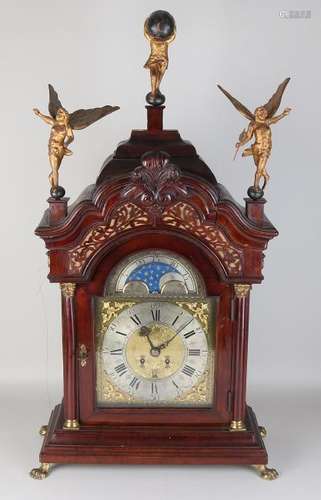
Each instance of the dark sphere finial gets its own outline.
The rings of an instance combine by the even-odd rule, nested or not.
[[[153,95],[152,92],[149,92],[146,96],[146,102],[152,106],[159,106],[163,105],[166,99],[164,95],[159,91],[155,94],[157,95]]]
[[[57,200],[58,200],[64,197],[65,193],[65,189],[61,186],[57,185],[59,186],[54,187],[50,189],[50,193],[51,197]]]
[[[169,38],[174,34],[176,28],[175,21],[173,17],[169,12],[162,10],[157,10],[152,13],[148,18],[146,22],[146,27],[149,35],[153,38],[165,41]]]
[[[255,201],[260,199],[263,198],[264,194],[264,190],[258,187],[252,186],[251,185],[248,189],[247,193],[250,198]]]

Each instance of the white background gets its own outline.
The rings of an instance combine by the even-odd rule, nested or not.
[[[319,1],[238,1],[72,0],[0,0],[0,89],[1,195],[2,209],[1,232],[1,382],[0,443],[1,496],[5,499],[71,499],[116,497],[120,500],[134,498],[194,498],[207,499],[219,496],[245,498],[318,498],[320,426],[320,196],[320,30],[321,10]],[[148,44],[143,35],[143,23],[148,14],[159,8],[169,10],[177,21],[177,38],[170,48],[170,64],[162,85],[166,97],[165,128],[178,128],[183,138],[191,140],[217,177],[241,204],[253,177],[252,159],[239,158],[233,163],[234,143],[246,123],[216,87],[219,82],[251,109],[266,102],[281,81],[288,76],[292,78],[280,107],[292,106],[293,112],[273,128],[273,152],[268,166],[272,179],[266,193],[266,213],[281,234],[266,251],[264,284],[254,287],[252,294],[248,387],[248,401],[255,409],[260,422],[269,428],[267,443],[271,463],[281,471],[280,479],[272,483],[263,482],[247,467],[171,467],[57,466],[47,481],[37,482],[28,478],[27,471],[37,464],[41,440],[37,436],[37,427],[47,422],[51,409],[61,398],[61,353],[59,287],[46,283],[47,260],[43,243],[32,234],[44,211],[48,194],[47,126],[31,113],[34,106],[47,111],[47,82],[55,85],[67,110],[111,104],[120,106],[121,110],[86,130],[77,132],[72,148],[74,155],[64,160],[61,170],[61,182],[72,202],[86,185],[94,182],[104,160],[115,148],[118,142],[127,138],[132,128],[145,128],[144,96],[149,89],[149,74],[143,67],[148,55]],[[280,17],[279,11],[310,8],[312,19],[289,19]]]

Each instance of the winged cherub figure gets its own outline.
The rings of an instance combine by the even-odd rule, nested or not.
[[[244,145],[254,137],[255,141],[251,146],[243,151],[242,156],[253,156],[254,161],[256,168],[254,186],[250,187],[248,193],[250,197],[257,199],[263,196],[263,191],[269,179],[269,176],[266,170],[266,165],[270,155],[272,147],[272,138],[270,126],[276,123],[290,113],[291,108],[285,108],[281,114],[274,116],[280,105],[283,94],[290,78],[286,78],[279,86],[275,92],[266,104],[255,109],[254,113],[250,112],[246,107],[219,85],[218,87],[232,103],[237,110],[250,121],[248,128],[241,133],[239,137],[239,142],[236,143],[236,155],[239,148]],[[260,186],[260,182],[262,178],[264,179],[262,189]]]
[[[51,131],[48,146],[48,152],[50,165],[52,170],[49,176],[49,180],[51,185],[51,195],[59,198],[64,195],[64,190],[58,185],[59,175],[59,170],[63,157],[73,154],[68,147],[70,143],[74,140],[73,130],[79,130],[87,127],[107,115],[119,109],[118,105],[114,107],[108,105],[99,108],[85,109],[80,109],[69,114],[66,109],[62,106],[57,93],[51,84],[49,84],[49,103],[48,108],[50,116],[44,115],[37,109],[33,109],[34,113],[42,119],[46,123],[51,126]]]

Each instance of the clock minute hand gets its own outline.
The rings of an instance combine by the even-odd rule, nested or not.
[[[186,323],[186,324],[181,327],[176,331],[175,335],[174,335],[167,341],[159,346],[158,345],[158,349],[162,349],[166,348],[171,341],[175,338],[176,338],[178,334],[186,328],[194,319],[193,317],[191,320]]]

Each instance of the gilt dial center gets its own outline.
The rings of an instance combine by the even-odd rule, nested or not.
[[[130,368],[136,375],[145,379],[162,379],[173,375],[182,368],[186,355],[186,348],[180,336],[176,335],[175,330],[164,324],[157,322],[151,322],[148,327],[143,329],[143,336],[142,333],[142,328],[137,329],[128,339],[125,351],[127,362]]]

